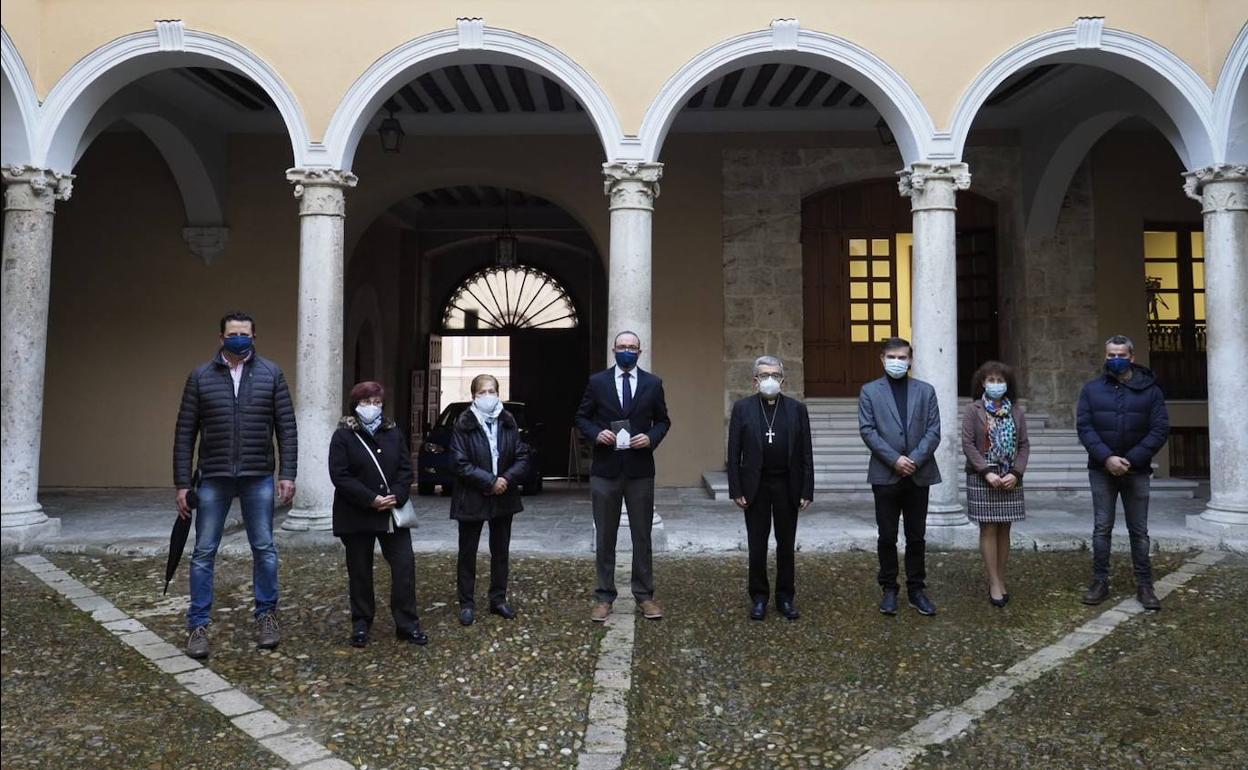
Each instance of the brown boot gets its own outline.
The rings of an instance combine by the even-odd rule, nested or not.
[[[607,602],[597,602],[591,610],[591,621],[601,623],[606,621],[611,612],[612,604]]]
[[[646,619],[655,620],[663,618],[663,613],[659,604],[654,599],[649,599],[638,602],[638,608]]]

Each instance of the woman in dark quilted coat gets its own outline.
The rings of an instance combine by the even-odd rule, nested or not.
[[[449,449],[458,479],[453,489],[450,516],[459,522],[458,582],[459,620],[465,627],[475,621],[475,586],[476,558],[482,527],[488,522],[491,559],[490,612],[506,619],[513,619],[516,613],[506,600],[511,526],[514,514],[524,509],[520,497],[520,484],[528,470],[528,449],[521,439],[517,423],[498,397],[498,381],[492,375],[478,375],[471,383],[472,405],[455,420]]]
[[[333,507],[333,533],[341,539],[345,547],[353,630],[350,645],[363,648],[368,642],[375,609],[373,582],[374,545],[378,542],[391,571],[391,611],[398,640],[423,645],[429,641],[419,622],[415,593],[414,562],[409,528],[395,526],[392,511],[407,502],[414,476],[407,441],[393,421],[383,416],[384,390],[378,382],[366,381],[354,385],[349,396],[350,413],[343,417],[331,438],[328,461],[330,478],[335,488]]]

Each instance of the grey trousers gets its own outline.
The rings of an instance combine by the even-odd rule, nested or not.
[[[622,502],[627,502],[632,546],[631,589],[636,601],[651,599],[654,593],[651,538],[651,531],[654,506],[654,477],[636,478],[591,476],[590,487],[596,534],[596,559],[597,587],[594,595],[599,602],[612,603],[617,596],[615,577],[616,549]]]

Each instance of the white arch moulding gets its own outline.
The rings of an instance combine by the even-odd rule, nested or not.
[[[36,92],[23,59],[6,30],[0,29],[0,58],[2,62],[3,81],[1,102],[2,130],[0,162],[7,165],[32,165],[33,132],[39,117],[39,104]]]
[[[686,64],[665,83],[646,111],[639,134],[642,160],[657,163],[666,136],[675,118],[693,93],[729,71],[756,63],[783,63],[802,64],[823,70],[845,82],[866,96],[880,113],[894,134],[906,166],[928,156],[928,144],[934,132],[934,125],[924,105],[905,79],[894,69],[873,53],[847,40],[828,34],[800,28],[795,19],[780,19],[773,22],[770,29],[752,32],[725,40],[703,51]]]
[[[1223,148],[1222,161],[1230,163],[1248,163],[1248,23],[1244,24],[1231,48],[1219,77],[1214,96],[1214,111],[1218,145]]]
[[[481,19],[458,19],[456,28],[438,31],[404,43],[381,57],[352,84],[334,112],[324,139],[325,163],[331,167],[350,170],[361,136],[385,101],[404,84],[429,71],[453,64],[510,64],[532,69],[551,78],[569,90],[584,108],[600,139],[606,158],[631,157],[637,152],[628,148],[636,143],[623,135],[617,113],[605,92],[583,68],[562,52],[540,41],[509,30],[485,26]]]
[[[286,126],[291,143],[293,166],[306,165],[310,145],[306,122],[295,95],[274,69],[249,49],[229,39],[208,33],[184,28],[182,21],[158,21],[155,29],[123,36],[101,46],[76,63],[55,85],[42,106],[32,156],[32,164],[64,172],[71,171],[80,140],[95,113],[105,101],[122,87],[145,75],[156,71],[187,66],[225,67],[249,78],[266,91],[276,106]]]
[[[995,89],[1011,75],[1027,67],[1044,63],[1069,63],[1090,65],[1115,72],[1141,87],[1153,97],[1174,123],[1180,140],[1174,147],[1187,168],[1196,168],[1220,161],[1222,154],[1215,141],[1213,94],[1207,85],[1189,65],[1173,53],[1150,39],[1125,31],[1104,27],[1102,17],[1079,18],[1073,26],[1051,31],[1026,40],[1000,56],[979,74],[962,95],[955,109],[949,131],[933,137],[933,157],[961,160],[969,131],[980,108]]]

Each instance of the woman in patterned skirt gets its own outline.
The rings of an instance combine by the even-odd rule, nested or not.
[[[1014,376],[1009,366],[997,361],[988,361],[979,367],[972,378],[972,401],[964,416],[961,429],[963,454],[966,458],[968,517],[980,526],[980,547],[989,580],[989,600],[996,607],[1003,608],[1010,598],[1005,585],[1005,570],[1010,544],[1010,524],[1024,519],[1024,495],[1021,482],[1028,461],[1029,443],[1023,410],[1018,404]]]

